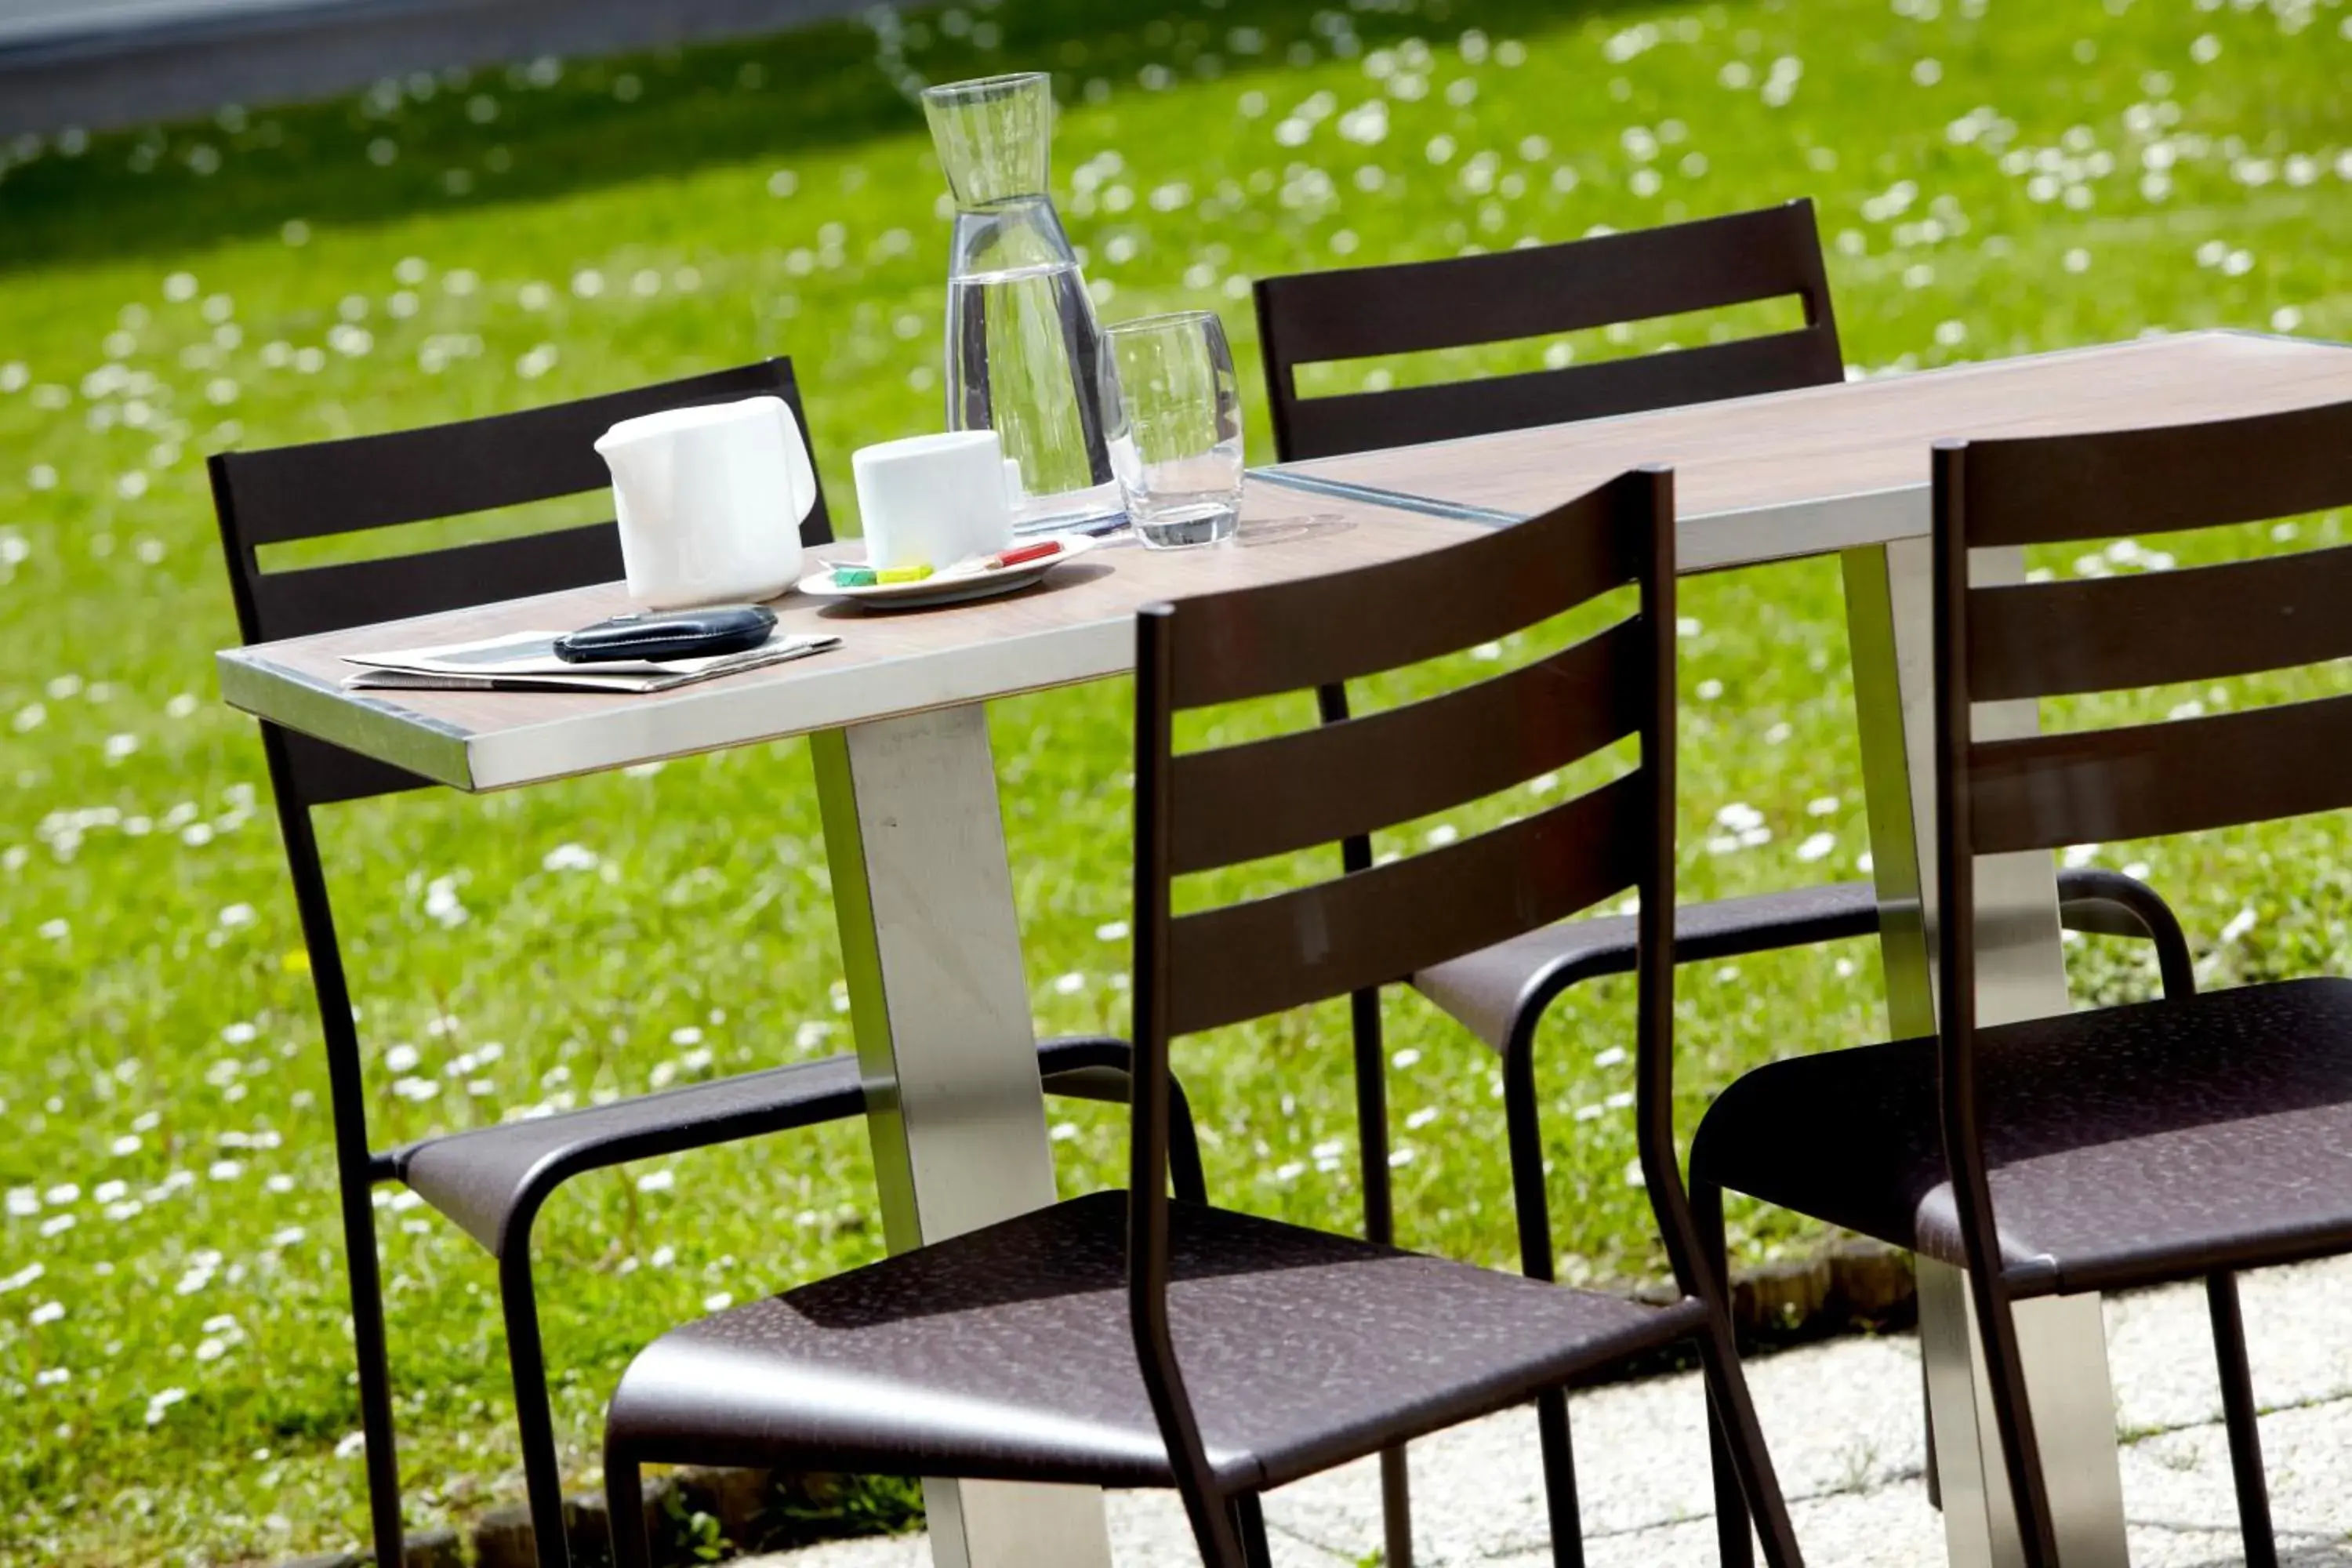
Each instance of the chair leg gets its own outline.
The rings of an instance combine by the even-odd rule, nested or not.
[[[1754,1538],[1732,1436],[1710,1388],[1707,1404],[1709,1439],[1720,1562],[1727,1568],[1752,1568]],[[1692,1171],[1688,1204],[1703,1252],[1702,1263],[1718,1283],[1727,1309],[1731,1299],[1721,1185]]]
[[[1378,991],[1359,991],[1350,999],[1365,1238],[1379,1245],[1393,1244],[1394,1232],[1390,1160],[1391,1150],[1385,1075],[1387,1067]],[[1404,1446],[1384,1448],[1379,1456],[1385,1568],[1413,1568],[1409,1467]],[[1360,865],[1369,861],[1370,847],[1351,840],[1346,847],[1349,858]]]
[[[1533,1064],[1534,1017],[1525,1017],[1508,1043],[1504,1057],[1505,1112],[1523,1275],[1549,1282],[1556,1275]],[[1557,1568],[1580,1568],[1583,1560],[1566,1391],[1554,1389],[1538,1396],[1537,1411],[1554,1559]]]
[[[1233,1506],[1236,1528],[1240,1536],[1247,1568],[1271,1568],[1271,1554],[1260,1497],[1255,1493],[1242,1493],[1234,1499]]]
[[[1182,1484],[1180,1476],[1180,1488],[1203,1568],[1250,1568],[1251,1562],[1243,1543],[1239,1500],[1222,1498],[1193,1486]],[[625,1568],[643,1568],[633,1563]]]
[[[569,1568],[560,1461],[551,1408],[530,1262],[528,1212],[517,1216],[523,1222],[499,1261],[500,1290],[527,1495],[534,1537],[534,1557],[541,1568]]]
[[[1721,1433],[1727,1458],[1736,1468],[1747,1511],[1761,1537],[1768,1568],[1802,1568],[1802,1558],[1739,1362],[1727,1316],[1716,1315],[1700,1342],[1708,1389],[1711,1426]],[[1739,1561],[1747,1561],[1748,1545],[1743,1538],[1739,1545]]]
[[[1379,988],[1352,992],[1350,1001],[1366,1240],[1384,1245],[1393,1243],[1385,1074],[1387,1067]],[[1382,1450],[1380,1456],[1385,1568],[1413,1568],[1409,1466],[1406,1450],[1402,1445]],[[1326,724],[1347,721],[1350,702],[1343,681],[1318,688],[1318,720]],[[1374,862],[1370,837],[1357,834],[1341,842],[1342,868],[1349,876],[1368,871]]]
[[[605,1493],[612,1541],[614,1568],[650,1568],[651,1548],[646,1534],[640,1467],[635,1456],[608,1437],[604,1456]]]
[[[1971,1269],[1969,1284],[2011,1499],[2016,1513],[2024,1568],[2061,1568],[2052,1512],[2032,1421],[2022,1362],[2009,1304],[1998,1281],[1980,1278]]]
[[[1413,1559],[1411,1500],[1407,1450],[1402,1446],[1382,1450],[1380,1456],[1384,1540],[1382,1564],[1399,1568],[1411,1568]]]
[[[363,1169],[342,1173],[342,1216],[366,1473],[377,1562],[402,1562],[404,1531],[395,1430],[390,1389],[385,1318],[373,1219],[373,1185]]]
[[[1555,1388],[1538,1395],[1536,1403],[1554,1568],[1583,1568],[1580,1505],[1576,1489],[1572,1445],[1566,1390]]]
[[[2206,1285],[2247,1568],[2276,1568],[2278,1558],[2270,1511],[2241,1310],[2234,1275],[2227,1270],[2208,1275]]]

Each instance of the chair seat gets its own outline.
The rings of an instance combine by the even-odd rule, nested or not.
[[[1570,919],[1423,971],[1413,977],[1416,988],[1498,1051],[1507,1049],[1513,1032],[1568,987],[1600,975],[1632,973],[1636,955],[1636,919],[1623,915]],[[1874,933],[1879,930],[1878,897],[1870,883],[1854,882],[1769,892],[1676,908],[1676,961],[1690,963]]]
[[[2094,1290],[2352,1249],[2352,981],[2315,978],[2085,1012],[1980,1030],[1977,1058],[1980,1115],[2004,1268],[2020,1295]],[[1956,1265],[1965,1261],[1942,1150],[1935,1042],[1924,1037],[1782,1060],[1743,1076],[1706,1112],[1693,1149],[1694,1176]]]
[[[502,1256],[513,1235],[526,1235],[538,1205],[557,1184],[586,1171],[864,1114],[866,1103],[859,1061],[846,1054],[723,1079],[559,1114],[478,1128],[409,1144],[389,1156],[394,1173],[496,1256]],[[1126,1070],[1132,1055],[1127,1041],[1089,1036],[1045,1038],[1038,1042],[1040,1072],[1045,1078]]]
[[[1126,1194],[1108,1192],[1070,1201],[694,1322],[655,1341],[625,1373],[608,1415],[608,1436],[653,1460],[764,1465],[820,1461],[825,1468],[1123,1486],[1170,1486],[1173,1478],[1137,1360],[1127,1305]],[[1696,1300],[1659,1309],[1217,1209],[1174,1204],[1169,1303],[1174,1342],[1211,1463],[1222,1482],[1255,1489],[1295,1479],[1396,1439],[1502,1408],[1604,1363],[1694,1333],[1705,1321]]]

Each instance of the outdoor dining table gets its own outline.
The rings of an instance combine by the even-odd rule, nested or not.
[[[810,735],[888,1242],[895,1250],[954,1235],[1054,1201],[1055,1194],[1015,906],[984,714],[987,700],[1116,675],[1132,668],[1135,611],[1151,602],[1408,556],[1522,519],[1643,462],[1675,468],[1680,567],[1693,573],[1832,552],[1843,556],[1874,879],[1880,893],[1890,1024],[1898,1035],[1933,1031],[1927,454],[1937,437],[2052,434],[2224,418],[2352,398],[2352,347],[2218,331],[2191,333],[1271,468],[1248,479],[1241,538],[1223,547],[1166,553],[1123,546],[1088,553],[1023,594],[932,611],[878,616],[794,595],[777,604],[780,633],[838,632],[843,645],[824,654],[654,695],[346,690],[344,654],[587,624],[626,607],[619,584],[219,653],[223,694],[236,707],[466,791],[495,790],[751,742]],[[2021,1302],[2017,1319],[2065,1562],[2089,1568],[2126,1563],[2124,1514],[2100,1300],[2080,1295]],[[2020,1560],[1960,1272],[1921,1259],[1919,1306],[1950,1559],[1969,1568]],[[1106,1568],[1110,1556],[1099,1496],[1080,1489],[932,1482],[927,1489],[935,1561],[946,1568]],[[2067,1008],[2051,856],[1987,858],[1979,873],[1982,1019],[1996,1024]],[[1982,713],[1979,734],[2033,727],[2029,702]],[[2020,552],[1985,552],[1975,566],[1980,583],[2022,575]]]

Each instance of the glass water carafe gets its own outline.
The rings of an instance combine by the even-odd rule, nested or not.
[[[933,87],[922,92],[925,109],[955,205],[946,322],[945,376],[949,428],[993,428],[1020,475],[1014,522],[1023,531],[1072,528],[1117,517],[1122,507],[1105,439],[1102,378],[1108,373],[1101,336],[1077,260],[1047,190],[1053,103],[1048,75],[1023,72]]]

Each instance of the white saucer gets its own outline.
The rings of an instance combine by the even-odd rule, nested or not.
[[[879,608],[916,608],[944,605],[1013,593],[1041,581],[1048,573],[1095,548],[1101,542],[1085,534],[1046,535],[1058,541],[1064,548],[1052,557],[989,571],[941,573],[918,581],[855,586],[837,585],[829,568],[804,577],[796,585],[799,592],[814,596],[853,600]],[[1038,537],[1019,541],[1014,547],[1043,542]]]

